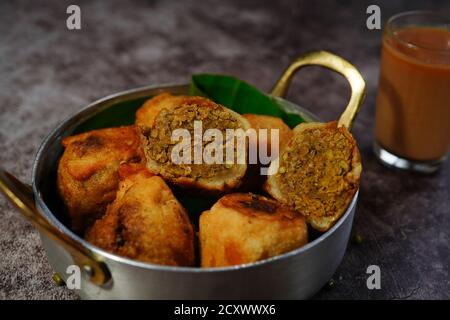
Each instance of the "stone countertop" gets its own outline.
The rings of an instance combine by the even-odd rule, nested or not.
[[[360,70],[368,83],[368,95],[353,129],[362,154],[364,170],[353,233],[363,237],[362,243],[350,242],[342,263],[333,278],[333,286],[328,285],[316,295],[316,299],[351,298],[413,299],[450,298],[450,252],[449,248],[450,212],[450,162],[446,163],[440,172],[429,177],[390,170],[379,164],[371,151],[378,72],[381,31],[366,29],[366,7],[378,1],[225,1],[190,2],[136,0],[125,3],[121,1],[55,1],[31,2],[26,1],[0,2],[0,165],[25,181],[30,181],[31,167],[36,150],[46,134],[65,118],[90,102],[108,94],[144,85],[171,82],[187,82],[192,73],[211,72],[232,74],[268,91],[281,72],[297,55],[312,49],[330,50],[353,62]],[[63,287],[57,287],[51,279],[52,273],[36,231],[0,196],[0,299],[74,299],[77,295]],[[287,97],[328,120],[336,118],[346,104],[350,92],[344,79],[319,68],[313,67],[299,72]],[[410,9],[433,9],[450,11],[450,4],[440,1],[379,1],[383,22],[392,14]],[[65,27],[66,9],[69,4],[79,4],[82,12],[82,30],[70,31]],[[373,264],[381,267],[381,290],[368,290],[366,286],[366,268]]]

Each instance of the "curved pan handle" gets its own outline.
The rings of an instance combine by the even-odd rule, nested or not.
[[[338,126],[344,126],[349,129],[351,129],[352,123],[358,112],[365,96],[365,82],[360,73],[352,64],[338,56],[326,51],[313,51],[305,54],[297,58],[285,71],[275,85],[271,92],[271,95],[279,97],[283,97],[286,93],[290,85],[291,80],[294,74],[301,68],[305,66],[317,65],[327,68],[343,75],[348,81],[351,87],[351,95],[350,100],[345,110],[341,115],[338,122]]]
[[[104,285],[111,277],[110,273],[106,265],[99,258],[96,254],[71,238],[49,223],[39,212],[35,206],[33,194],[31,188],[23,183],[6,171],[0,168],[0,189],[13,204],[17,207],[24,217],[28,220],[41,232],[51,239],[57,242],[65,248],[71,255],[74,261],[79,267],[85,271],[89,277],[91,282],[97,285]]]

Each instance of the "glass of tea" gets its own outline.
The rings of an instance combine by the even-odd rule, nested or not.
[[[382,42],[381,67],[377,99],[374,151],[378,158],[387,165],[403,169],[428,173],[436,171],[446,158],[450,144],[450,18],[434,12],[413,11],[399,14],[390,18],[385,27]]]

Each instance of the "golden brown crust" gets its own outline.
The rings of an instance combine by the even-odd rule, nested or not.
[[[203,212],[200,218],[200,228],[199,233],[201,253],[201,267],[215,267],[235,265],[254,262],[272,257],[298,248],[307,243],[307,227],[303,216],[272,199],[253,194],[236,194],[225,195],[208,211]]]
[[[284,123],[282,119],[275,117],[265,115],[249,114],[242,115],[249,121],[250,127],[258,131],[258,133],[260,129],[267,129],[267,138],[261,141],[263,143],[265,142],[267,145],[267,150],[271,150],[271,137],[270,132],[275,129],[278,130],[279,140],[279,150],[283,150],[283,149],[292,136],[292,130]],[[259,134],[257,140],[259,143]],[[276,154],[274,157],[278,156]]]
[[[113,203],[109,205],[106,213],[103,218],[98,220],[87,233],[86,240],[103,249],[116,254],[141,261],[165,265],[190,266],[194,265],[194,232],[186,211],[173,195],[170,189],[161,178],[152,174],[144,166],[124,164],[120,167],[121,180],[117,196]]]
[[[190,163],[175,164],[171,156],[173,148],[180,142],[172,140],[172,134],[176,128],[189,130],[192,139],[194,135],[193,129],[194,121],[201,121],[203,134],[209,129],[219,129],[225,138],[225,129],[241,129],[245,132],[249,126],[248,122],[240,115],[206,98],[193,96],[173,96],[165,94],[156,97],[146,103],[142,108],[148,108],[153,110],[153,115],[145,121],[141,120],[145,111],[141,111],[141,119],[137,123],[147,123],[140,126],[142,135],[142,143],[145,153],[149,170],[161,176],[167,181],[177,186],[187,189],[193,189],[208,193],[219,193],[231,190],[239,186],[247,168],[247,163],[227,165],[223,162],[219,164],[207,164],[202,157],[202,164],[194,164],[193,155]],[[202,141],[203,150],[209,142]],[[246,148],[243,157],[246,163]],[[194,149],[193,140],[190,147]]]
[[[251,114],[246,114],[242,115],[248,120],[251,128],[257,130],[257,137],[256,141],[249,139],[249,151],[253,150],[259,153],[259,145],[266,144],[267,155],[269,155],[273,158],[276,158],[281,150],[283,150],[292,136],[292,130],[279,118],[265,115]],[[261,174],[261,168],[269,166],[266,164],[262,164],[258,155],[258,163],[254,164],[249,162],[246,174],[243,180],[243,184],[239,189],[240,192],[260,192],[267,176]],[[271,130],[277,129],[279,138],[279,147],[273,155],[271,153]],[[261,129],[267,129],[267,136],[262,135],[260,140],[259,133]]]
[[[135,126],[129,126],[96,130],[65,138],[62,142],[65,150],[58,164],[57,184],[59,193],[67,207],[72,226],[75,231],[82,234],[86,227],[105,212],[107,204],[114,200],[118,185],[118,172],[119,164],[125,161],[140,162],[143,157],[140,147],[140,140]]]
[[[152,127],[155,119],[159,112],[163,109],[170,109],[176,106],[183,98],[183,96],[175,96],[167,92],[164,92],[155,96],[148,100],[137,110],[136,115],[136,119],[135,124],[138,126]]]
[[[355,140],[345,127],[337,127],[337,122],[323,123],[313,123],[301,124],[294,129],[294,135],[278,159],[270,166],[279,166],[277,173],[269,177],[264,187],[268,193],[278,200],[290,206],[304,215],[309,223],[316,229],[320,231],[326,231],[340,218],[347,208],[358,188],[361,171],[361,162],[359,152]]]

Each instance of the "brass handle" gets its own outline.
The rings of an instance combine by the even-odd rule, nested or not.
[[[326,51],[315,51],[313,52],[307,53],[297,58],[286,70],[277,82],[271,92],[271,95],[279,97],[283,97],[286,93],[290,85],[291,80],[294,74],[302,67],[310,65],[319,65],[339,73],[347,79],[351,87],[351,97],[345,110],[341,115],[338,122],[338,126],[344,126],[350,129],[364,99],[365,95],[365,82],[360,73],[351,63],[338,56]]]
[[[101,261],[99,257],[93,252],[68,236],[52,225],[41,215],[35,206],[33,194],[31,188],[23,183],[6,171],[0,168],[0,189],[6,196],[33,225],[48,237],[63,246],[71,255],[75,263],[86,272],[91,282],[97,285],[104,285],[111,277],[110,273],[105,263]]]

